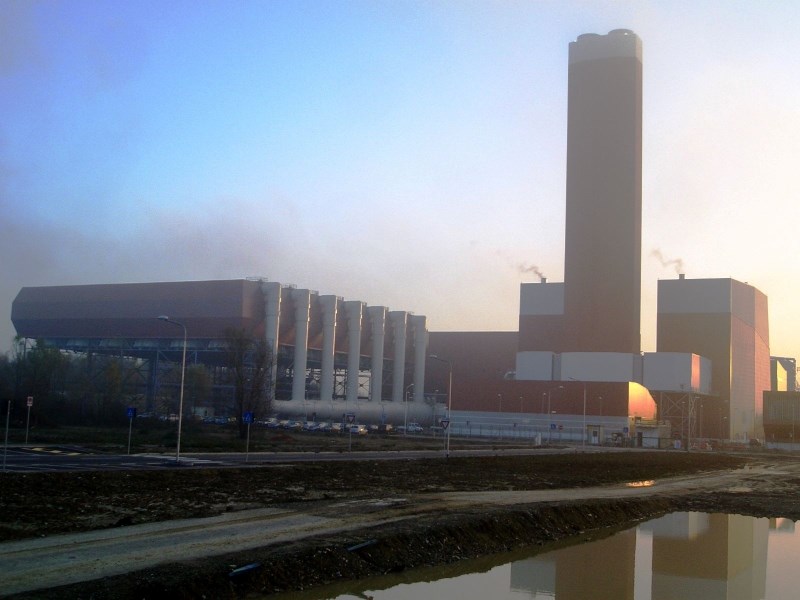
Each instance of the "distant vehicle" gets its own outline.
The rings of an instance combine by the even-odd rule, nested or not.
[[[349,430],[350,434],[361,435],[367,435],[368,431],[367,427],[364,425],[352,425]]]
[[[323,432],[330,432],[332,428],[332,424],[325,422],[320,422],[317,427],[316,431]]]
[[[404,430],[408,433],[422,433],[423,431],[423,427],[417,423],[409,423],[408,424]]]
[[[319,424],[313,421],[308,421],[302,424],[302,429],[305,431],[315,431],[319,428]]]

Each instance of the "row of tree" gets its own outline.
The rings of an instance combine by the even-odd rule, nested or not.
[[[158,393],[154,394],[150,362],[132,356],[66,352],[47,344],[42,340],[31,341],[17,338],[10,353],[0,356],[0,397],[3,413],[7,412],[10,401],[12,423],[19,423],[26,417],[28,397],[34,398],[33,420],[40,425],[74,424],[91,425],[121,425],[126,421],[126,406],[135,406],[139,412],[151,407],[158,413],[169,414],[177,412],[181,375],[181,363],[168,363],[167,368],[158,373]],[[242,330],[227,330],[222,365],[212,369],[202,364],[187,364],[184,382],[184,415],[197,414],[199,407],[215,403],[225,414],[237,417],[241,436],[246,435],[243,413],[268,414],[273,392],[270,388],[271,353],[264,341]]]

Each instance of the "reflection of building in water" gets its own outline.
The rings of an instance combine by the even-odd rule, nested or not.
[[[612,598],[616,600],[665,600],[675,598],[713,600],[758,600],[765,595],[768,528],[778,529],[782,523],[733,515],[690,513],[675,513],[606,539],[563,549],[538,557],[512,563],[510,574],[510,589],[528,592],[533,599],[573,600],[591,598]]]
[[[515,590],[528,590],[533,598],[555,598],[559,600],[583,600],[589,598],[612,598],[616,600],[634,600],[634,561],[636,542],[636,530],[630,530],[593,543],[565,548],[549,555],[516,562],[511,564],[511,588]]]
[[[660,600],[670,598],[702,598],[710,600],[756,600],[764,597],[766,586],[766,568],[768,533],[768,521],[735,515],[714,514],[701,516],[707,517],[707,527],[698,522],[677,522],[671,515],[647,525],[653,529],[653,573],[652,600]]]
[[[794,533],[796,525],[795,522],[790,519],[784,518],[778,518],[774,519],[769,519],[769,529],[777,532]]]

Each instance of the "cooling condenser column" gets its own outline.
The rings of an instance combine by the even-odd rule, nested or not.
[[[294,355],[292,393],[292,400],[305,400],[306,391],[307,349],[309,325],[311,292],[307,289],[294,289],[292,295],[295,305],[295,317],[296,333]]]
[[[405,367],[406,337],[406,325],[407,313],[403,311],[390,311],[389,316],[390,322],[393,329],[394,339],[394,356],[393,371],[392,402],[403,402]]]
[[[279,341],[279,333],[281,302],[281,284],[277,282],[262,282],[261,289],[265,302],[265,340],[267,348],[270,353],[270,371],[268,384],[271,398],[274,398],[275,394],[277,374],[277,365]]]
[[[424,392],[425,370],[428,341],[428,334],[426,326],[426,317],[421,315],[413,315],[410,317],[413,336],[414,350],[414,376],[413,380],[414,388],[414,402],[420,402],[424,400]]]
[[[385,335],[386,308],[379,306],[372,306],[367,308],[367,312],[371,319],[372,331],[371,376],[370,383],[370,400],[378,403],[382,401],[384,349]]]
[[[360,301],[344,301],[344,308],[347,321],[348,333],[348,354],[346,388],[346,402],[354,407],[358,399],[360,364],[360,343],[362,324],[362,316],[364,304]]]
[[[334,363],[336,322],[338,307],[338,297],[333,295],[323,295],[318,298],[321,306],[323,335],[322,339],[320,385],[320,399],[325,402],[332,401],[334,392]]]

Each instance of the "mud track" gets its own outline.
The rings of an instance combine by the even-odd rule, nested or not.
[[[799,519],[800,461],[776,457],[757,458],[661,453],[633,453],[616,456],[511,457],[500,459],[451,459],[445,476],[440,461],[429,465],[409,461],[401,465],[326,465],[327,469],[343,468],[352,477],[353,469],[372,484],[341,489],[329,477],[313,485],[314,470],[302,465],[241,473],[252,484],[227,497],[227,502],[211,516],[180,520],[151,520],[139,524],[0,543],[0,581],[2,593],[17,598],[209,598],[238,597],[250,592],[268,594],[429,565],[449,563],[494,553],[601,535],[608,528],[618,528],[674,510],[697,510]],[[296,501],[270,502],[248,508],[246,488],[265,489],[258,475],[264,471],[273,473],[272,499],[292,487]],[[206,485],[206,499],[214,498],[207,474],[179,474],[188,480],[200,478]],[[180,496],[188,491],[171,478],[168,495]],[[260,565],[232,577],[233,566]],[[113,513],[125,513],[125,506],[118,502]],[[101,486],[111,486],[104,476],[98,476]],[[139,501],[151,491],[139,489]],[[33,477],[33,483],[43,484],[44,478]]]

